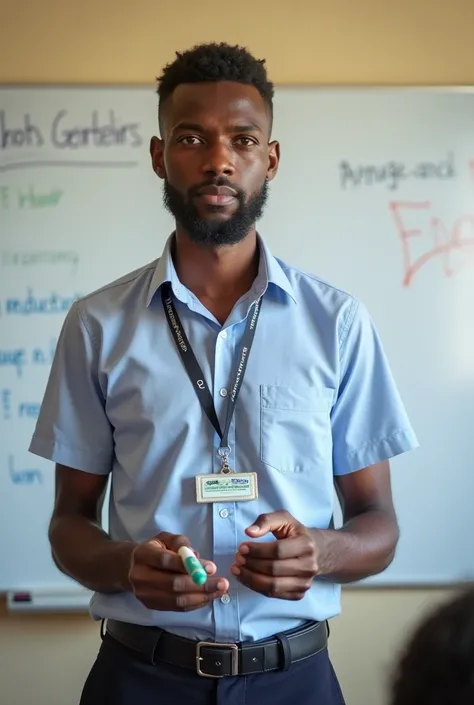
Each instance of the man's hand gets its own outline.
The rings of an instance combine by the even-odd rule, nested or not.
[[[182,560],[177,551],[183,545],[192,547],[187,537],[163,532],[148,541],[137,545],[133,551],[129,576],[131,588],[136,597],[149,609],[171,611],[189,611],[204,607],[228,591],[229,585],[228,580],[215,577],[216,565],[209,561],[201,561],[209,577],[206,583],[202,586],[195,585],[185,570]]]
[[[241,544],[231,571],[241,583],[253,590],[267,596],[290,600],[301,600],[311,586],[313,579],[318,573],[318,559],[319,553],[316,541],[317,533],[308,529],[294,518],[286,511],[280,511],[258,516],[254,525],[246,529],[247,536],[259,538],[271,532],[276,537],[276,541],[256,542],[249,541]]]

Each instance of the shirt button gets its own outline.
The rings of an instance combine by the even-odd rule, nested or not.
[[[220,599],[223,604],[228,604],[231,600],[230,596],[228,594],[224,594]]]
[[[220,338],[225,339],[227,338],[227,331],[224,330],[219,333]]]
[[[219,393],[221,397],[225,398],[227,396],[228,392],[226,388],[222,388]]]
[[[228,510],[224,508],[225,509],[221,509],[219,513],[220,517],[225,519],[226,518],[227,518],[229,514]]]

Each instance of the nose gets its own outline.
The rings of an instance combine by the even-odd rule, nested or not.
[[[217,143],[211,144],[206,152],[206,158],[203,167],[203,171],[207,177],[211,176],[215,177],[224,176],[228,177],[234,175],[235,171],[231,150],[224,144],[216,142]]]

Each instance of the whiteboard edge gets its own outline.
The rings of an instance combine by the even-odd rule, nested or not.
[[[459,93],[474,94],[474,84],[441,84],[437,85],[423,84],[398,84],[330,83],[282,83],[274,82],[274,89],[320,91],[326,91],[335,92],[339,91],[370,92],[393,92],[400,93],[407,92],[450,93]],[[0,82],[0,90],[30,90],[34,89],[83,90],[135,90],[140,91],[149,88],[156,92],[156,82],[152,81],[148,83],[144,82],[136,83],[56,83],[52,82],[24,83],[8,83]]]

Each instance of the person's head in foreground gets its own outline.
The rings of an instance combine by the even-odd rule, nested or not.
[[[474,705],[474,588],[470,588],[438,607],[418,625],[398,661],[392,685],[392,695],[389,705]]]

